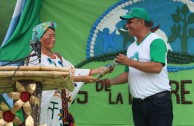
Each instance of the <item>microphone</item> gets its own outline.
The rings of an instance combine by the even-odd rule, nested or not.
[[[37,46],[37,51],[39,62],[40,64],[41,62],[41,45],[40,41],[38,41]]]
[[[30,44],[31,43],[32,50],[33,49],[37,56],[39,60],[39,63],[41,63],[41,45],[40,40],[39,42],[36,38],[36,40],[31,40]]]

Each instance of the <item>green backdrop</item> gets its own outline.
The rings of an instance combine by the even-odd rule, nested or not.
[[[45,0],[43,7],[40,14],[40,21],[42,22],[51,20],[56,22],[58,26],[57,25],[56,36],[57,40],[55,48],[55,51],[59,52],[67,59],[75,65],[86,59],[86,45],[90,30],[93,24],[102,14],[105,10],[117,2],[119,1],[117,0],[59,0],[55,1]],[[70,108],[71,112],[74,116],[77,126],[133,126],[131,107],[130,101],[131,101],[129,93],[127,84],[123,85],[114,86],[110,88],[105,88],[95,84],[87,84],[83,86],[81,91]],[[171,81],[172,89],[175,93],[172,94],[173,99],[174,113],[174,126],[194,126],[194,108],[193,101],[194,97],[193,74],[194,70],[178,72],[172,73],[168,73]],[[105,65],[112,62],[107,60],[106,62],[93,62],[85,65],[81,68],[93,68]],[[113,77],[124,71],[124,66],[117,66],[115,71],[105,77]],[[177,100],[178,95],[180,99]]]

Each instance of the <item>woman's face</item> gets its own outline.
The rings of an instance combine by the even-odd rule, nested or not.
[[[47,48],[45,49],[52,50],[50,49],[54,48],[55,42],[56,41],[55,36],[55,32],[52,28],[48,28],[41,38],[40,40],[42,48]]]

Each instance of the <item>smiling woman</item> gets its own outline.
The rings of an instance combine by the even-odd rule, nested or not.
[[[92,76],[92,75],[100,73],[106,69],[106,67],[101,67],[94,69],[75,69],[73,65],[67,60],[65,59],[58,53],[53,52],[52,49],[54,48],[56,40],[55,35],[56,23],[54,22],[43,22],[33,28],[32,39],[34,41],[41,44],[41,60],[36,60],[40,57],[38,56],[30,57],[30,58],[26,64],[26,65],[33,66],[46,66],[61,67],[65,67],[69,69],[72,76],[72,78],[75,83],[75,88],[71,93],[68,89],[62,90],[58,90],[56,86],[57,90],[43,91],[42,95],[40,120],[41,124],[54,125],[73,124],[74,120],[72,116],[68,111],[68,108],[78,92],[81,87],[84,83],[82,82],[90,83],[95,82],[98,80],[97,78]],[[62,118],[59,121],[58,118]],[[34,51],[31,52],[34,53]]]

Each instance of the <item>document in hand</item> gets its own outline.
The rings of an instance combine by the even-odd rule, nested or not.
[[[100,73],[97,77],[98,80],[104,76],[105,74],[109,73],[111,69],[112,69],[117,65],[119,64],[114,61],[104,70],[104,71]]]

